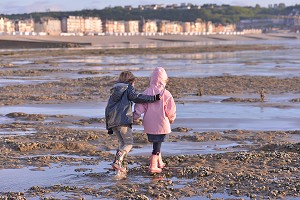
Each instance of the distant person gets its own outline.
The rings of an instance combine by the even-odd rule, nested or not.
[[[126,167],[123,166],[123,159],[130,151],[132,149],[133,143],[132,129],[133,119],[132,107],[133,103],[150,103],[159,100],[159,95],[145,95],[137,93],[134,88],[134,85],[136,78],[130,71],[123,71],[119,76],[117,83],[115,83],[111,89],[111,94],[108,101],[105,111],[106,125],[106,129],[108,130],[108,134],[112,134],[115,133],[118,139],[118,147],[112,166],[115,170],[122,173],[126,175]]]
[[[160,173],[165,164],[162,160],[161,151],[161,146],[165,139],[166,135],[171,132],[171,125],[174,121],[176,117],[176,106],[173,98],[171,94],[165,87],[168,81],[168,77],[166,71],[161,67],[156,67],[153,71],[150,81],[150,86],[142,94],[149,95],[160,94],[160,101],[155,102],[151,104],[146,103],[140,104],[135,104],[134,109],[134,119],[136,120],[140,118],[142,114],[144,114],[143,119],[144,132],[147,133],[148,139],[149,142],[153,143],[153,149],[152,154],[150,158],[150,162],[149,171],[152,173]]]

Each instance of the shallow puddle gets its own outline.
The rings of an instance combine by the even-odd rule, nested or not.
[[[213,193],[209,195],[208,196],[210,197],[198,196],[193,197],[189,197],[179,198],[182,200],[209,200],[213,199],[218,200],[244,200],[261,199],[265,199],[265,198],[257,196],[256,198],[252,198],[245,196],[238,196],[230,195],[226,193]],[[291,200],[299,200],[299,197],[286,197],[286,199]]]
[[[22,79],[15,77],[10,77],[12,78],[2,79],[0,81],[0,87],[2,87],[10,85],[17,85],[22,84],[20,85],[29,84],[38,84],[47,82],[51,82],[50,81],[49,79],[45,80],[35,80],[29,79],[31,80]],[[52,79],[51,81],[53,81]]]
[[[299,117],[300,109],[300,103],[292,103],[288,101],[294,98],[299,98],[299,95],[295,94],[287,94],[283,96],[273,95],[268,95],[264,102],[251,103],[233,102],[220,102],[224,99],[230,98],[227,96],[205,96],[201,97],[197,96],[191,96],[181,99],[186,103],[182,104],[177,104],[177,118],[174,125],[191,128],[195,131],[220,130],[230,130],[234,129],[253,130],[295,130],[299,129],[300,115]],[[246,98],[259,98],[258,95],[234,95],[229,97]]]
[[[177,117],[171,128],[182,127],[192,128],[195,131],[220,130],[231,130],[235,129],[252,130],[294,130],[299,129],[300,115],[300,103],[290,103],[288,100],[296,97],[298,95],[287,95],[283,97],[271,96],[268,97],[267,102],[249,103],[231,102],[225,103],[221,103],[221,100],[230,97],[218,96],[210,96],[198,97],[194,96],[184,99],[186,103],[183,104],[177,103]],[[104,118],[106,102],[97,102],[93,103],[90,102],[86,103],[47,104],[28,105],[0,106],[0,114],[4,116],[9,113],[16,112],[23,112],[29,114],[64,115],[67,115],[79,117],[98,118]],[[1,116],[0,120],[5,122],[6,118]],[[137,130],[142,130],[142,126],[137,126]]]
[[[300,40],[279,40],[281,41],[256,41],[255,44],[282,45],[287,48],[274,51],[246,51],[224,52],[214,52],[187,54],[173,54],[151,55],[132,55],[110,56],[70,56],[66,58],[65,56],[59,56],[48,58],[46,57],[42,58],[38,57],[28,58],[3,58],[3,63],[8,63],[19,66],[24,70],[23,68],[30,69],[58,69],[63,71],[51,72],[50,77],[40,76],[30,77],[31,80],[23,80],[25,77],[11,77],[3,76],[7,79],[0,81],[0,86],[16,84],[30,84],[63,79],[64,78],[74,79],[79,78],[117,75],[124,70],[130,70],[137,76],[149,77],[153,69],[153,66],[163,66],[171,77],[205,77],[212,76],[233,75],[263,76],[292,77],[300,75],[299,63],[300,45]],[[214,44],[253,44],[254,42],[230,42],[211,43]],[[82,70],[87,70],[98,71],[98,74],[77,74]],[[35,61],[50,60],[50,63],[40,63]],[[53,63],[60,65],[58,66],[52,66]],[[184,43],[183,46],[192,45]],[[180,46],[180,43],[175,44]]]
[[[293,49],[288,53],[289,57],[286,57],[285,50],[271,51],[257,51],[235,52],[220,52],[208,53],[186,54],[146,55],[141,56],[137,55],[92,57],[74,58],[58,60],[61,64],[61,68],[74,70],[79,68],[78,65],[70,68],[71,67],[67,63],[92,64],[95,66],[91,66],[85,67],[85,70],[92,70],[102,72],[105,74],[111,73],[117,75],[124,70],[130,70],[137,76],[141,76],[146,77],[150,76],[154,66],[163,66],[171,77],[200,77],[230,75],[270,76],[285,77],[298,76],[300,73],[298,66],[298,59],[299,49]],[[283,53],[285,54],[285,58],[279,59]],[[126,65],[124,65],[124,60],[126,60]]]
[[[192,128],[194,131],[217,130],[230,130],[234,129],[253,130],[294,130],[299,128],[300,117],[298,113],[300,113],[299,107],[283,108],[285,109],[274,107],[265,107],[265,105],[244,103],[201,103],[199,104],[191,103],[177,105],[177,118],[173,126]]]
[[[131,70],[137,76],[149,77],[154,66],[163,66],[171,77],[200,77],[233,75],[291,77],[300,75],[299,40],[291,41],[261,41],[261,43],[285,45],[288,49],[272,51],[248,51],[184,54],[145,55],[107,56],[79,56],[66,58],[59,56],[51,58],[21,58],[17,60],[13,58],[3,58],[3,63],[8,63],[19,66],[13,70],[28,70],[51,69],[55,68],[60,70],[38,76],[32,77],[4,76],[0,81],[0,87],[8,85],[40,83],[50,81],[58,81],[64,78],[72,79],[99,76],[117,76],[122,70]],[[289,103],[290,99],[299,98],[299,95],[285,94],[281,96],[267,95],[265,103],[242,103],[238,102],[222,103],[221,101],[232,96],[205,96],[201,97],[191,96],[182,99],[184,104],[177,103],[177,118],[172,128],[180,127],[193,128],[189,132],[181,134],[193,134],[193,132],[240,129],[245,130],[298,130],[300,122],[300,103]],[[117,184],[112,179],[114,172],[110,171],[111,163],[106,161],[90,165],[79,162],[54,164],[49,167],[37,167],[29,166],[19,169],[0,169],[0,192],[24,192],[33,186],[46,187],[55,185],[98,188]],[[80,118],[103,118],[106,102],[86,103],[47,104],[4,106],[0,106],[0,124],[11,123],[20,119],[6,118],[6,114],[14,112],[23,112],[29,114],[64,115],[72,116]],[[243,147],[252,144],[246,140],[241,143],[226,140],[203,142],[171,142],[167,140],[162,145],[162,156],[177,155],[209,154],[239,151],[244,151]],[[43,197],[49,197],[73,199],[80,197],[87,199],[93,199],[97,197],[86,194],[78,194],[70,192],[48,193]],[[225,190],[224,193],[218,193],[207,196],[198,196],[190,198],[180,198],[185,200],[204,199],[251,199],[247,196],[237,197],[227,194]],[[135,148],[129,153],[133,156],[151,155],[152,145],[148,144],[139,148]],[[71,123],[57,125],[78,129],[105,129],[104,124],[70,125]],[[26,129],[26,131],[13,131],[3,128],[0,132],[0,136],[13,135],[26,135],[35,133],[35,129]],[[148,183],[152,181],[151,177],[135,176],[130,176],[123,182],[134,183]],[[171,178],[175,187],[179,188],[187,186],[191,180]],[[299,142],[299,135],[295,134],[285,140],[292,142]],[[91,70],[100,72],[95,74],[80,74],[80,70]],[[134,131],[143,131],[143,126],[133,126]],[[245,98],[257,98],[257,96],[244,95],[234,97]],[[39,60],[49,60],[51,63],[35,62]],[[77,156],[61,155],[60,156],[79,158]],[[115,155],[115,149],[110,152]],[[184,44],[175,43],[183,47]],[[55,117],[50,119],[56,122]],[[152,46],[158,46],[154,42]],[[3,68],[3,71],[11,69]],[[87,159],[89,157],[79,157]],[[297,198],[287,198],[293,200]],[[32,199],[41,199],[33,197]]]
[[[243,149],[241,148],[237,148],[240,144],[238,143],[233,141],[223,140],[224,141],[220,141],[198,142],[182,142],[184,141],[176,142],[163,142],[161,148],[162,154],[165,155],[189,155],[202,154],[221,153],[237,151],[243,151]],[[138,155],[143,156],[148,155],[150,156],[153,148],[152,144],[148,144],[146,145],[145,145],[141,148],[133,148],[131,153],[130,151],[130,155]],[[116,151],[111,151],[112,154]]]
[[[94,186],[95,183],[88,184],[87,177],[84,175],[87,173],[102,173],[107,172],[110,167],[111,163],[102,161],[97,165],[79,165],[73,166],[59,165],[55,164],[50,167],[37,168],[33,167],[27,167],[19,169],[4,169],[0,170],[0,175],[1,179],[0,186],[0,192],[4,192],[13,191],[17,192],[29,190],[28,189],[33,186],[50,186],[58,184],[67,185],[90,186]],[[108,184],[104,182],[99,181],[97,185],[99,186]],[[81,170],[75,170],[79,168]]]
[[[5,115],[9,113],[16,112],[21,112],[29,114],[35,114],[56,115],[67,115],[84,117],[88,117],[92,118],[97,117],[103,117],[106,104],[106,102],[97,102],[91,103],[85,102],[87,103],[76,103],[54,104],[32,104],[24,105],[4,106],[0,107],[0,114]]]
[[[9,128],[4,129],[6,128],[0,130],[0,137],[5,136],[13,136],[28,135],[36,133],[36,130],[32,128],[27,128],[27,130],[17,130],[19,131],[8,129]]]
[[[218,199],[222,199],[239,200],[250,200],[251,198],[244,196],[240,196],[238,197],[224,193],[214,193],[207,196],[210,196],[208,197],[203,196],[187,197],[181,198],[181,200],[205,200]]]
[[[200,141],[202,142],[184,141],[171,141],[167,136],[161,147],[161,151],[164,153],[162,154],[167,156],[178,155],[184,155],[209,154],[222,153],[231,152],[244,151],[248,150],[247,146],[254,145],[249,141],[245,141],[245,140],[241,142],[226,140]],[[143,144],[134,143],[135,147],[131,149],[130,155],[135,156],[147,156],[151,154],[153,148],[151,143],[146,143],[148,144],[142,143]],[[189,132],[185,133],[181,133],[170,133],[182,136],[193,136],[194,134]],[[292,135],[288,138],[291,142],[297,140],[298,136],[299,135]],[[137,127],[141,128],[139,131],[142,132],[143,130],[141,126],[134,126],[133,129],[135,131]],[[116,150],[111,150],[110,153],[115,155]]]

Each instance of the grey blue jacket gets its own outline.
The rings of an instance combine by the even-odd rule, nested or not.
[[[136,93],[135,88],[131,85],[132,84],[119,82],[119,83],[114,84],[111,90],[111,94],[108,101],[105,111],[106,125],[106,129],[108,130],[114,127],[119,126],[127,126],[131,127],[133,123],[133,117],[132,108],[133,102],[136,103],[150,103],[155,101],[155,96]]]

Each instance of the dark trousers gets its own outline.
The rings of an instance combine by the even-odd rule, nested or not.
[[[158,155],[161,151],[161,146],[162,142],[164,142],[166,135],[167,134],[147,134],[148,138],[148,141],[153,143],[153,149],[152,154],[154,155]]]

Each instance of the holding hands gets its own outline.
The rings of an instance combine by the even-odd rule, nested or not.
[[[154,100],[157,101],[161,99],[160,94],[156,94],[155,96],[154,94]]]

